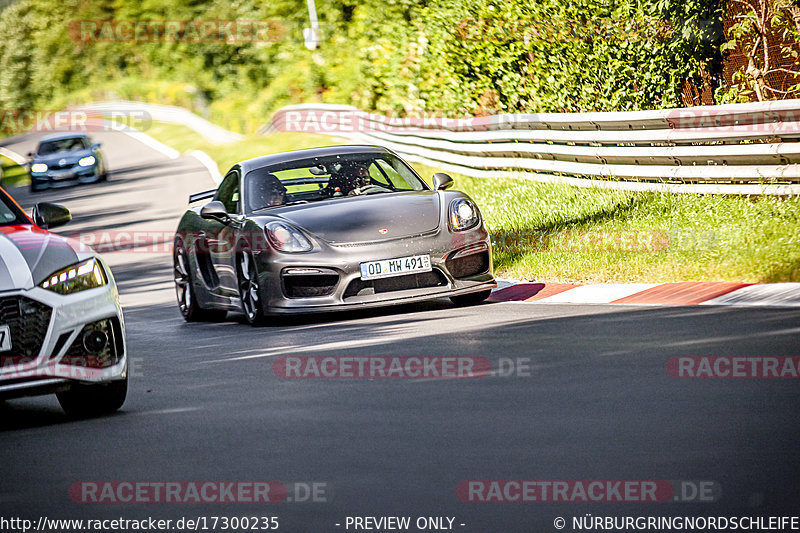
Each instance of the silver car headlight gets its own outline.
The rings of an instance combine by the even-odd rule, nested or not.
[[[31,166],[31,171],[33,172],[40,173],[45,172],[48,170],[48,166],[46,164],[42,163],[36,163]]]
[[[55,272],[39,285],[41,287],[63,295],[75,293],[81,291],[106,285],[108,281],[101,266],[94,258],[86,260]]]
[[[82,167],[90,166],[94,164],[96,162],[96,158],[93,156],[82,157],[78,162],[78,165]]]
[[[469,200],[464,198],[459,198],[452,200],[449,206],[449,224],[452,231],[463,231],[477,226],[480,222],[480,216],[478,211],[474,204]]]
[[[276,250],[289,253],[306,252],[312,249],[312,245],[306,237],[297,229],[288,224],[275,221],[268,223],[265,227],[265,232],[270,243]]]

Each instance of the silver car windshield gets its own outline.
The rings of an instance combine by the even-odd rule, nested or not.
[[[255,169],[246,174],[244,182],[244,199],[246,211],[250,213],[274,207],[301,203],[386,193],[424,190],[428,187],[402,160],[392,154],[382,153],[361,153],[304,159]]]

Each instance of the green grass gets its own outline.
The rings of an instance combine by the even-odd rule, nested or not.
[[[500,275],[520,279],[591,282],[621,282],[722,281],[761,282],[800,281],[800,198],[752,197],[636,193],[577,188],[519,180],[483,180],[459,176],[456,186],[471,195],[481,208],[495,237],[495,266]]]
[[[497,276],[518,279],[573,282],[620,282],[720,281],[765,282],[800,281],[800,197],[747,197],[624,192],[538,183],[523,179],[477,179],[454,174],[455,188],[468,193],[478,204],[494,237],[494,262]],[[212,146],[189,128],[155,123],[146,133],[181,151],[201,149],[218,162],[222,174],[236,161],[265,154],[300,148],[344,144],[345,140],[319,135],[295,133],[281,133],[266,137],[251,136],[240,142]],[[414,163],[415,168],[428,182],[436,169]]]
[[[6,156],[0,155],[0,164],[2,167],[2,187],[6,188],[29,184],[29,176],[27,170],[24,166],[19,165]]]

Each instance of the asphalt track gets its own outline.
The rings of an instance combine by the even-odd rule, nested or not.
[[[346,531],[347,516],[455,517],[454,530],[512,532],[553,531],[556,517],[565,517],[570,532],[572,516],[796,516],[800,508],[799,381],[795,379],[679,379],[668,376],[666,362],[675,356],[799,356],[800,309],[495,303],[456,309],[446,300],[413,306],[284,320],[253,329],[235,315],[222,324],[185,324],[175,307],[169,252],[107,254],[121,291],[133,368],[128,399],[120,413],[99,419],[72,422],[63,415],[54,397],[19,399],[0,404],[0,517],[171,519],[204,516],[278,516],[281,531]],[[99,133],[111,170],[109,183],[30,194],[24,188],[10,191],[27,210],[36,201],[58,201],[73,210],[74,222],[58,231],[67,234],[110,230],[172,232],[190,194],[214,186],[203,167],[193,157],[170,159],[120,133]],[[714,501],[669,502],[462,502],[455,489],[463,480],[675,480],[714,483]],[[69,487],[80,481],[270,481],[324,484],[324,501],[302,501],[303,490],[276,504],[132,503],[79,503],[70,498]],[[321,356],[478,356],[490,360],[493,370],[517,358],[531,366],[511,374],[468,379],[280,379],[273,371],[274,357],[293,354]],[[35,135],[4,146],[24,154],[34,146]]]

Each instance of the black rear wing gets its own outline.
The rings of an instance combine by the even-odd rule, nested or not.
[[[216,188],[212,190],[210,190],[193,194],[189,196],[189,202],[190,204],[200,200],[208,199],[213,198],[216,192]]]

